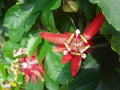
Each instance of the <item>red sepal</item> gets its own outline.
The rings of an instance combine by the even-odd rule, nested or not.
[[[72,76],[76,76],[77,73],[81,65],[81,57],[74,55],[72,56],[71,65],[71,70]]]
[[[49,41],[50,42],[57,44],[63,44],[69,39],[70,35],[71,34],[60,34],[58,33],[56,34],[48,32],[43,32],[39,34],[41,35],[40,36],[45,39]]]
[[[104,21],[104,19],[105,19],[103,14],[102,13],[102,12],[98,14],[88,26],[85,30],[83,34],[86,39],[88,40],[92,39],[95,34],[99,31],[99,29]]]
[[[71,54],[69,52],[68,54],[63,56],[62,59],[62,64],[64,64],[71,60],[72,58]]]
[[[65,49],[66,51],[66,49],[65,45],[59,45],[53,48],[54,53],[55,52],[63,52]]]

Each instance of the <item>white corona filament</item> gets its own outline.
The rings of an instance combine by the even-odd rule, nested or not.
[[[86,54],[82,53],[84,54],[81,54],[81,56],[84,60],[86,58]]]
[[[67,55],[68,53],[68,51],[66,50],[62,52],[64,53],[62,54]]]
[[[77,28],[75,32],[76,36],[77,38],[80,33],[80,30],[78,29]]]

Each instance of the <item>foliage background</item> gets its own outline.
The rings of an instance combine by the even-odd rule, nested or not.
[[[25,76],[19,75],[17,85],[12,87],[12,90],[120,90],[120,63],[119,59],[120,51],[120,22],[119,18],[120,14],[120,5],[119,7],[120,2],[119,0],[115,1],[116,0],[74,0],[75,4],[69,4],[70,0],[64,0],[66,1],[60,0],[0,0],[0,81],[1,85],[7,79],[9,82],[13,81],[14,76],[10,69],[11,62],[14,60],[12,53],[13,51],[22,47],[27,48],[29,55],[32,56],[35,51],[38,50],[38,58],[40,63],[43,58],[46,58],[45,63],[46,75],[44,75],[45,82],[39,81],[38,85],[34,83],[32,79],[29,84],[25,84],[24,77]],[[93,38],[94,45],[92,48],[92,52],[88,54],[86,60],[82,64],[81,68],[77,76],[73,78],[70,72],[70,62],[64,65],[61,63],[62,53],[56,53],[52,51],[54,45],[44,40],[39,37],[39,33],[43,31],[47,31],[55,33],[56,32],[64,33],[65,32],[74,32],[77,27],[83,32],[85,28],[91,21],[96,15],[101,10],[105,16],[106,20],[102,26],[99,33]],[[67,8],[63,8],[64,4],[63,2],[66,2]],[[78,5],[78,11],[76,5]]]

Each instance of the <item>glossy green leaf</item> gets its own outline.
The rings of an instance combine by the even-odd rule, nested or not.
[[[45,83],[45,84],[48,89],[49,90],[59,90],[59,86],[57,82],[51,79],[48,74],[46,74],[44,75]]]
[[[70,63],[63,65],[62,62],[61,58],[62,60],[62,55],[58,53],[56,53],[52,51],[51,51],[47,54],[45,62],[46,70],[49,75],[53,80],[58,81],[58,83],[62,84],[66,83],[71,79],[72,79],[70,71]]]
[[[15,5],[8,10],[5,17],[4,22],[4,24],[2,24],[8,28],[8,34],[10,38],[14,41],[19,41],[22,37],[22,36],[24,33],[25,32],[29,31],[32,26],[35,22],[36,19],[39,14],[39,13],[34,14],[36,15],[32,14],[32,12],[34,8],[33,4],[27,4],[23,5]]]
[[[84,66],[81,66],[85,69],[99,69],[99,65],[93,57],[89,54],[88,53],[86,60],[81,64]]]
[[[51,9],[54,10],[59,8],[61,4],[62,0],[56,0],[55,4],[53,5]]]
[[[95,90],[96,87],[100,79],[100,73],[97,71],[84,71],[86,72],[82,72],[78,75],[80,76],[78,76],[69,84],[68,89],[69,90]]]
[[[40,80],[39,79],[37,84],[35,84],[33,80],[32,78],[28,84],[26,84],[25,88],[26,86],[26,90],[44,90],[43,87],[44,89],[43,85],[44,86],[43,82]]]
[[[107,1],[109,0],[89,0],[93,3],[99,4],[98,5],[98,7],[99,5],[102,10],[108,22],[118,31],[120,31],[120,25],[119,21],[120,11],[119,13],[120,8],[119,5],[120,1],[118,0],[117,1],[111,0]]]
[[[27,47],[27,51],[30,56],[32,56],[35,52],[36,51],[38,46],[41,42],[41,37],[37,34],[34,36],[31,35],[30,39],[28,40]]]
[[[5,26],[9,29],[17,29],[24,25],[26,21],[30,15],[30,14],[32,11],[34,7],[33,4],[30,4],[26,5],[15,5],[8,10],[5,17],[4,22],[4,26]]]
[[[40,64],[45,57],[46,57],[47,53],[49,53],[50,49],[51,49],[50,46],[51,46],[49,42],[45,41],[44,41],[40,48],[38,57]]]
[[[120,56],[120,45],[119,47],[120,43],[120,36],[118,37],[113,36],[111,40],[111,42],[112,46],[111,46],[114,51],[116,51]]]
[[[56,29],[53,15],[52,11],[49,9],[47,10],[43,10],[41,15],[41,19],[42,23],[47,29],[47,30],[52,32],[56,32]]]
[[[54,10],[58,8],[60,6],[61,2],[61,0],[19,0],[19,2],[23,3],[27,3],[25,4],[30,3],[34,3],[35,7],[34,12],[41,10],[50,9]]]
[[[104,35],[109,42],[110,44],[111,42],[111,48],[119,54],[120,54],[120,49],[119,44],[120,46],[120,39],[119,41],[120,37],[120,32],[116,31],[111,25],[106,22],[103,24],[103,28],[102,26],[100,33]]]
[[[4,56],[7,57],[13,57],[13,51],[19,49],[20,47],[20,45],[19,44],[12,41],[7,41],[4,46],[3,48]]]

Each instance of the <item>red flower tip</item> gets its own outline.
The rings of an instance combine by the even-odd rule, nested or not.
[[[92,39],[92,38],[99,30],[99,29],[104,21],[105,18],[102,12],[98,14],[88,26],[85,30],[83,34],[86,39],[88,40]]]

